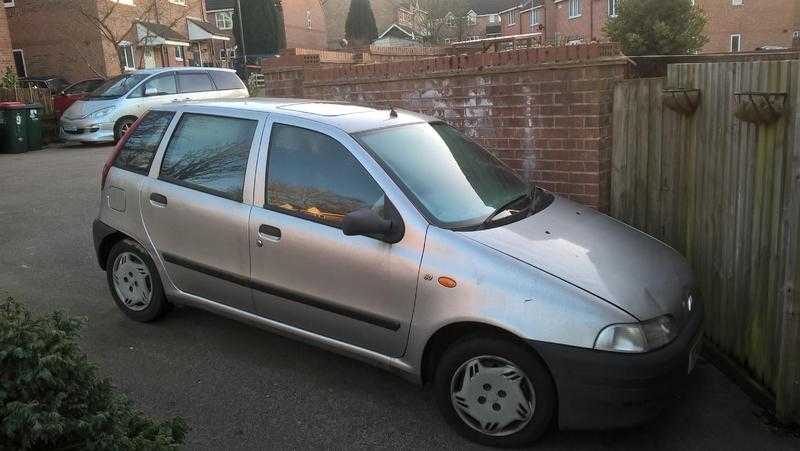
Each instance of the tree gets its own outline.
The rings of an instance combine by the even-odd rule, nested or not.
[[[420,7],[428,13],[422,16],[422,26],[426,33],[426,36],[429,42],[436,44],[442,43],[444,38],[449,38],[458,40],[462,40],[465,33],[467,22],[467,14],[470,9],[469,4],[464,0],[420,0]]]
[[[377,36],[377,29],[374,15],[369,0],[352,0],[345,25],[345,35],[348,41],[359,44],[370,44]]]
[[[280,0],[239,0],[234,12],[233,19],[234,28],[233,32],[240,52],[244,55],[272,55],[278,53],[280,49],[285,48],[286,44],[283,16]]]
[[[699,51],[708,40],[705,30],[707,19],[703,11],[689,0],[621,0],[617,17],[611,18],[605,27],[605,31],[612,41],[620,43],[624,53],[628,55],[663,54],[686,54]]]

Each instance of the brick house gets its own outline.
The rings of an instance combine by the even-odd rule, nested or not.
[[[378,35],[385,33],[394,24],[412,36],[416,27],[409,24],[418,24],[420,19],[416,14],[425,12],[416,1],[411,2],[407,0],[369,0],[371,5],[376,24]],[[326,0],[324,4],[324,15],[327,26],[327,49],[341,49],[340,41],[345,37],[345,25],[350,6],[351,0]]]
[[[325,13],[321,0],[282,0],[280,4],[283,15],[287,48],[303,48],[322,49],[326,48],[328,40]],[[236,5],[236,0],[204,0],[206,9],[205,16],[206,21],[213,24],[227,35],[232,37],[234,16],[234,9]]]
[[[752,51],[764,47],[774,47],[791,48],[794,36],[800,38],[800,0],[772,0],[768,1],[758,0],[696,0],[697,4],[706,12],[709,21],[707,31],[710,40],[703,49],[704,52]]]
[[[10,67],[15,68],[14,57],[17,52],[13,52],[13,49],[10,37],[9,28],[6,15],[5,16],[4,11],[0,11],[0,71],[5,71],[6,67]],[[3,3],[7,4],[12,3],[7,0]]]
[[[201,22],[204,16],[202,0],[16,0],[5,4],[13,46],[23,63],[17,70],[31,76],[59,76],[72,81],[100,75],[105,77],[117,75],[124,69],[200,65],[200,51],[206,44],[204,40],[196,41],[190,32],[190,22]]]

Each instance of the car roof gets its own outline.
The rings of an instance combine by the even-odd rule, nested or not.
[[[133,74],[154,74],[171,71],[214,71],[233,72],[236,70],[224,68],[202,67],[195,67],[189,66],[187,67],[166,67],[147,69],[140,69],[133,71],[127,72]]]
[[[233,111],[252,111],[287,115],[307,119],[338,128],[348,133],[354,133],[388,127],[435,121],[435,118],[396,108],[394,116],[389,108],[377,108],[341,102],[335,102],[305,99],[267,98],[248,98],[244,99],[194,101],[162,109],[179,110],[188,106],[198,106],[213,109]]]

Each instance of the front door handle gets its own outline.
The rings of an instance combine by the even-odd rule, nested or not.
[[[167,205],[168,201],[167,197],[161,194],[157,193],[151,193],[149,198],[152,204],[158,206],[162,207]]]
[[[268,225],[262,224],[259,228],[259,236],[269,240],[276,241],[281,239],[282,233],[280,229],[276,227]]]

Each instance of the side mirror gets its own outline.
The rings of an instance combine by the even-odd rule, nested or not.
[[[375,238],[388,243],[396,243],[400,241],[404,233],[404,229],[402,221],[397,214],[397,219],[392,220],[382,219],[374,210],[367,208],[363,208],[347,214],[343,219],[342,228],[344,234],[348,236],[367,236]]]
[[[159,91],[155,88],[151,86],[146,86],[144,92],[144,96],[146,97],[159,95]]]

